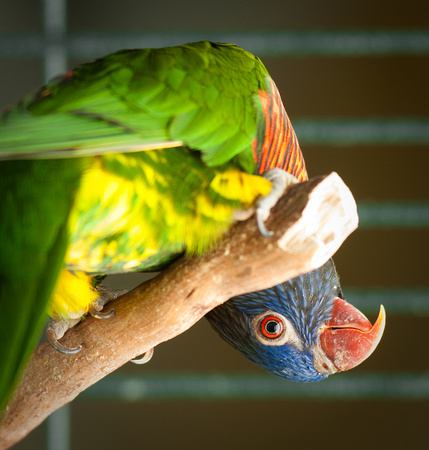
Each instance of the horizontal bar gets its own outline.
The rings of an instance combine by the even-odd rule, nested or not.
[[[348,302],[365,313],[378,313],[381,304],[385,306],[388,315],[400,315],[429,316],[429,288],[410,288],[384,289],[380,288],[360,289],[344,286],[344,295]]]
[[[390,119],[367,119],[363,120],[343,119],[315,119],[305,118],[301,119],[297,118],[293,122],[294,129],[301,143],[309,144],[348,145],[362,145],[385,144],[391,145],[418,144],[423,144],[427,145],[429,142],[429,117],[417,119],[402,118]]]
[[[216,42],[223,42],[234,43],[260,56],[282,56],[302,54],[356,56],[400,53],[429,54],[429,30],[407,31],[399,32],[387,30],[375,32],[358,31],[354,32],[326,32],[284,31],[220,32],[210,31],[192,32],[158,33],[136,36],[121,36],[101,35],[97,41],[93,40],[93,46],[90,51],[101,50],[101,45],[108,44],[104,50],[121,48],[160,47],[207,39]],[[93,35],[88,35],[74,38],[70,46],[71,54],[80,54],[84,51],[88,52],[87,42]]]
[[[429,228],[429,202],[414,202],[405,203],[395,202],[358,202],[359,228]]]
[[[44,58],[45,47],[49,44],[48,43],[41,34],[29,33],[12,34],[12,33],[4,34],[6,33],[0,33],[0,59],[12,59],[14,60]]]
[[[82,393],[78,399],[115,399],[125,401],[131,401],[171,399],[215,399],[219,400],[244,399],[281,399],[294,398],[319,400],[324,399],[363,400],[376,398],[380,399],[415,400],[429,400],[429,374],[364,374],[360,375],[342,374],[332,376],[322,382],[305,384],[291,382],[269,375],[240,374],[236,375],[226,374],[187,374],[167,375],[161,374],[143,374],[138,376],[112,375],[103,379]]]
[[[69,33],[67,38],[55,42],[65,46],[69,55],[78,58],[95,58],[116,50],[125,48],[160,47],[207,39],[216,42],[225,42],[234,43],[261,56],[317,55],[332,56],[361,56],[406,54],[423,55],[429,54],[429,30],[421,29],[419,30],[389,30],[311,31],[195,31],[166,32],[150,33],[109,33],[105,32],[91,33]],[[49,43],[42,34],[34,34],[0,33],[0,57],[26,58],[41,57],[43,53],[43,47]]]

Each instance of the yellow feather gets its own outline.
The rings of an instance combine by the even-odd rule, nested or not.
[[[230,170],[225,172],[217,174],[213,179],[210,185],[212,189],[219,193],[223,197],[233,200],[238,200],[242,202],[244,207],[250,206],[258,196],[263,196],[269,194],[271,187],[271,182],[261,176],[249,174],[239,171]]]
[[[50,306],[49,315],[57,319],[78,318],[86,314],[92,304],[98,296],[97,292],[92,288],[91,277],[83,272],[78,272],[72,273],[64,269],[60,274]]]
[[[157,254],[161,250],[174,252],[201,253],[221,238],[233,221],[233,208],[249,208],[258,197],[269,193],[272,184],[261,176],[248,174],[235,170],[220,171],[201,165],[201,173],[182,174],[183,170],[172,166],[166,152],[184,152],[184,149],[168,149],[129,155],[109,154],[94,158],[91,166],[85,172],[70,215],[69,226],[71,240],[66,256],[66,268],[76,273],[72,274],[66,270],[61,274],[51,307],[53,314],[58,317],[78,317],[86,313],[97,295],[91,287],[90,277],[84,273],[110,273],[134,270],[144,267],[146,259]],[[180,191],[188,176],[192,178],[195,191],[181,198]],[[109,164],[123,169],[129,178],[108,170]]]

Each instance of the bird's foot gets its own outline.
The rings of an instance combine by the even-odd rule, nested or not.
[[[95,300],[90,307],[88,312],[94,317],[100,319],[104,319],[109,318],[115,315],[115,310],[113,309],[107,312],[101,312],[107,303],[114,300],[128,292],[127,290],[116,290],[108,288],[101,285],[97,287],[97,291],[100,295]]]
[[[63,337],[67,330],[73,327],[81,321],[82,316],[65,320],[53,320],[49,322],[47,329],[47,338],[52,347],[61,353],[66,354],[75,354],[81,351],[83,343],[78,346],[70,348],[64,346],[58,342]],[[105,305],[109,302],[116,299],[129,291],[125,290],[115,290],[107,288],[104,286],[99,286],[96,291],[100,294],[88,309],[89,314],[98,319],[106,319],[115,315],[115,309],[106,312],[102,312]]]
[[[235,220],[241,221],[246,220],[256,212],[256,217],[258,228],[262,236],[269,238],[274,233],[266,228],[265,222],[269,217],[271,209],[278,201],[285,192],[287,188],[291,185],[299,182],[298,179],[289,173],[279,168],[274,168],[265,172],[262,176],[272,183],[271,191],[265,196],[259,198],[256,202],[255,206],[245,210],[235,210],[233,216]]]

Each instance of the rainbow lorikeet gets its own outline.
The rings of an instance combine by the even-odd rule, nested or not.
[[[234,45],[198,42],[176,47],[119,51],[56,78],[6,111],[0,119],[0,189],[2,201],[0,227],[0,359],[3,363],[0,375],[0,399],[5,399],[31,350],[35,345],[48,314],[57,319],[78,318],[93,310],[99,296],[95,281],[99,275],[132,271],[152,271],[161,269],[183,253],[200,253],[220,239],[234,221],[234,212],[250,207],[270,194],[272,182],[261,175],[272,168],[282,169],[304,182],[307,178],[304,161],[295,135],[274,82],[259,59]],[[348,336],[366,334],[372,325],[349,305],[351,313],[361,325],[347,325],[336,312],[341,292],[333,264],[329,261],[325,268],[267,291],[234,298],[208,316],[210,321],[223,336],[252,360],[285,377],[305,381],[319,379],[343,367],[336,360],[336,354],[352,349],[347,369],[364,359],[348,340],[335,343],[325,330],[347,326]],[[369,338],[372,348],[381,335],[377,330]],[[281,305],[287,303],[289,312],[282,312]]]

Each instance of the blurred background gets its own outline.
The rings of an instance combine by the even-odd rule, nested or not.
[[[204,320],[179,337],[156,348],[153,360],[146,367],[128,364],[82,394],[70,406],[61,409],[14,448],[19,449],[198,449],[257,449],[268,447],[314,449],[429,449],[429,282],[427,258],[429,239],[429,182],[427,172],[429,157],[429,7],[427,0],[410,0],[406,3],[371,0],[350,1],[220,0],[214,2],[187,0],[120,0],[0,0],[0,107],[5,107],[53,76],[81,63],[122,48],[167,46],[203,39],[235,43],[260,56],[276,82],[303,149],[310,176],[337,171],[353,192],[359,207],[361,226],[345,243],[335,257],[346,298],[375,321],[380,302],[387,308],[387,325],[384,337],[375,353],[358,368],[316,384],[300,385],[267,375],[229,348],[210,328]],[[139,276],[110,278],[112,286],[130,287],[139,283]]]

